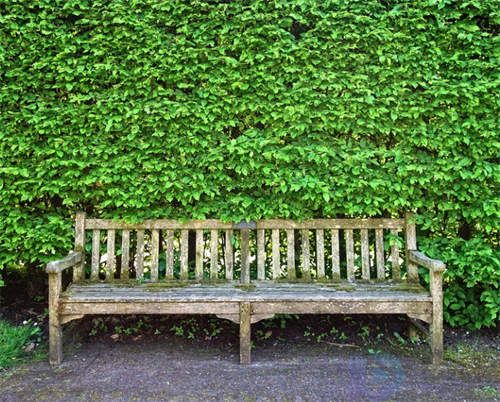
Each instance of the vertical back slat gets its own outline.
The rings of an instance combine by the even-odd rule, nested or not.
[[[144,276],[144,234],[145,234],[144,230],[137,230],[136,232],[137,236],[137,240],[136,261],[136,278],[141,280]]]
[[[325,273],[324,250],[324,231],[321,229],[317,229],[316,232],[316,243],[317,275],[318,279],[324,279],[325,277]]]
[[[159,230],[155,229],[153,231],[152,229],[151,242],[151,262],[151,281],[155,282],[158,281],[158,277],[159,255]]]
[[[99,275],[100,255],[100,230],[96,229],[92,231],[92,246],[91,269],[91,280],[97,280]]]
[[[331,231],[331,238],[332,270],[332,280],[336,281],[340,280],[340,262],[339,239],[339,232],[336,228]]]
[[[174,253],[174,231],[172,230],[166,230],[165,234],[166,238],[166,279],[169,280],[173,279]]]
[[[241,274],[240,279],[241,283],[248,284],[250,281],[249,255],[249,229],[241,229]]]
[[[106,273],[106,280],[112,280],[114,276],[116,266],[115,245],[115,230],[107,230],[107,250]]]
[[[280,236],[279,229],[273,229],[272,232],[272,261],[273,279],[278,279],[280,276]]]
[[[265,256],[266,258],[265,249],[265,231],[262,229],[258,229],[256,233],[257,239],[257,280],[265,280]]]
[[[73,281],[77,282],[84,279],[85,252],[85,212],[76,212],[75,231],[75,237],[74,250],[81,252],[83,256],[81,262],[75,265],[73,269]]]
[[[210,279],[217,279],[218,275],[218,231],[216,230],[211,230],[210,233]]]
[[[354,251],[353,230],[351,229],[345,229],[346,250],[347,270],[347,280],[351,282],[355,281],[354,270]]]
[[[203,255],[204,247],[203,230],[196,230],[196,237],[195,266],[195,276],[196,280],[203,280]]]
[[[396,242],[395,240],[391,246],[391,252],[392,274],[392,279],[398,280],[401,276],[400,273],[399,252],[399,247],[397,241]],[[398,235],[398,231],[392,228],[391,233],[394,237]]]
[[[367,229],[361,229],[361,247],[362,269],[362,277],[364,281],[370,281],[370,272],[369,249],[369,238]]]
[[[377,276],[379,280],[385,279],[385,267],[384,254],[383,233],[383,229],[376,229],[375,233],[376,237],[376,245],[375,243],[376,251]]]
[[[189,243],[188,238],[189,231],[185,229],[181,230],[180,257],[180,280],[188,280],[188,247]]]
[[[296,275],[295,268],[295,247],[294,230],[292,229],[288,229],[286,230],[287,238],[287,274],[289,279],[295,279]]]
[[[303,278],[308,281],[312,280],[311,279],[310,266],[310,253],[309,230],[307,229],[301,229],[302,259],[302,268]]]
[[[233,270],[234,262],[232,237],[233,239],[233,230],[225,230],[225,260],[226,280],[230,281],[233,280]]]
[[[414,215],[411,213],[405,213],[405,253],[406,263],[408,271],[408,281],[413,282],[418,282],[418,268],[416,264],[410,262],[409,258],[409,254],[408,250],[416,250],[417,248],[416,229],[414,219]]]
[[[121,271],[120,278],[124,280],[129,280],[129,274],[130,252],[130,234],[129,230],[122,230],[122,241],[121,248],[122,252],[121,263]]]

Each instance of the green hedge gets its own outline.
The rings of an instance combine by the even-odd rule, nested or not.
[[[431,254],[444,258],[450,267],[446,277],[447,317],[449,323],[480,327],[495,324],[500,300],[489,300],[498,288],[499,264],[497,244],[499,208],[498,75],[498,0],[455,1],[451,0],[217,1],[0,0],[0,157],[2,162],[0,184],[0,266],[10,267],[22,264],[37,265],[71,248],[72,213],[83,208],[92,216],[140,218],[147,217],[216,217],[224,219],[275,217],[391,216],[409,209],[417,210],[422,238],[432,237],[436,242],[423,245]]]

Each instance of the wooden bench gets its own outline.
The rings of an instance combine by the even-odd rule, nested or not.
[[[215,220],[180,221],[170,220],[151,220],[136,224],[100,219],[87,219],[84,213],[78,213],[76,219],[75,250],[61,260],[49,263],[46,269],[49,279],[50,363],[56,365],[62,362],[62,324],[89,314],[213,314],[240,324],[240,363],[250,363],[250,339],[251,323],[279,314],[403,314],[430,324],[432,359],[435,364],[441,363],[443,350],[442,307],[442,276],[445,266],[441,261],[431,259],[417,251],[415,227],[412,215],[408,213],[404,219],[318,219],[302,221],[270,220],[233,224]],[[418,266],[426,267],[430,273],[430,292],[419,285]],[[62,290],[62,273],[72,267],[72,283]]]

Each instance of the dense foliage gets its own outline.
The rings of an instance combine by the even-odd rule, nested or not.
[[[500,271],[497,242],[499,166],[498,117],[498,8],[498,0],[316,0],[237,1],[65,0],[0,0],[0,248],[0,266],[36,265],[71,248],[72,216],[76,210],[85,210],[92,216],[141,218],[146,217],[217,217],[229,220],[266,217],[391,216],[412,208],[418,212],[421,238],[431,237],[433,241],[422,246],[448,263],[446,298],[448,323],[477,326],[496,324],[499,306],[498,286]]]

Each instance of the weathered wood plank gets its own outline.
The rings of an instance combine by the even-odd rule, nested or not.
[[[184,280],[188,278],[188,255],[189,249],[188,251],[189,243],[189,230],[181,230],[180,247],[180,280]]]
[[[203,230],[199,229],[197,230],[196,231],[196,240],[195,272],[195,276],[196,280],[202,280],[203,278],[203,257],[204,247]]]
[[[174,275],[173,269],[174,263],[174,231],[172,230],[166,230],[165,234],[166,246],[166,279],[173,279]]]
[[[309,229],[301,229],[302,261],[302,275],[305,281],[311,281],[310,262],[310,250],[309,233]]]
[[[323,229],[317,229],[316,232],[316,246],[317,268],[317,278],[320,279],[324,279],[325,277],[325,272],[324,249],[324,233]]]
[[[51,365],[58,365],[61,363],[63,355],[62,348],[62,330],[59,311],[59,297],[61,290],[62,275],[61,272],[49,273],[49,301],[48,305],[49,309],[49,360]]]
[[[295,260],[295,248],[294,229],[286,229],[287,239],[287,275],[289,279],[295,279],[296,275]]]
[[[83,252],[70,251],[67,256],[61,259],[54,261],[49,262],[46,267],[46,273],[60,273],[69,268],[74,266],[79,263],[83,260]]]
[[[257,253],[257,280],[265,280],[265,261],[266,257],[265,246],[265,231],[260,229],[256,231]]]
[[[420,265],[427,268],[432,271],[437,271],[442,272],[446,269],[446,265],[441,261],[436,259],[432,259],[427,256],[421,252],[413,250],[409,250],[408,255],[409,253],[409,260],[413,263]]]
[[[300,221],[277,219],[262,220],[256,221],[256,229],[308,229],[312,230],[317,229],[358,229],[395,228],[402,229],[404,226],[404,219],[395,219],[377,218],[359,219],[354,218],[350,219],[316,219]]]
[[[331,230],[331,243],[332,265],[332,281],[340,281],[340,261],[339,238],[339,231],[336,229]]]
[[[241,229],[241,275],[240,277],[241,283],[247,284],[250,283],[250,277],[249,254],[249,229]]]
[[[347,271],[347,280],[352,283],[355,279],[354,268],[355,270],[354,261],[354,251],[353,230],[351,229],[346,229],[345,232],[346,249]]]
[[[432,303],[428,301],[417,302],[371,301],[369,300],[356,302],[339,300],[337,301],[310,301],[262,302],[252,302],[252,314],[429,314],[432,310]]]
[[[442,280],[442,271],[438,270],[431,270],[430,279],[430,287],[433,300],[432,310],[431,339],[432,361],[434,365],[440,365],[443,359],[443,303]]]
[[[391,252],[392,274],[392,279],[398,280],[401,278],[400,269],[400,264],[399,259],[400,257],[399,246],[397,242],[395,240],[391,246]],[[398,231],[393,229],[391,232],[392,235],[397,237],[398,235]]]
[[[272,263],[273,279],[278,279],[281,273],[280,254],[280,234],[278,229],[273,229],[271,234],[272,248]]]
[[[130,232],[127,230],[122,230],[122,241],[121,248],[122,252],[121,263],[121,269],[120,278],[123,280],[128,280],[129,278],[130,251]]]
[[[192,302],[181,302],[177,303],[167,302],[160,302],[156,303],[135,301],[117,303],[115,302],[86,302],[82,303],[66,302],[61,303],[61,313],[65,315],[92,314],[239,314],[239,303],[223,302],[208,302],[204,301]]]
[[[107,254],[106,269],[105,273],[106,277],[106,280],[113,280],[116,267],[115,243],[115,230],[107,230]]]
[[[210,278],[213,279],[217,279],[218,277],[218,231],[214,229],[210,231]]]
[[[86,216],[84,212],[76,212],[75,230],[75,234],[74,251],[82,252],[83,256],[82,261],[75,265],[73,269],[73,282],[77,282],[84,279],[85,252],[85,218]]]
[[[144,275],[144,249],[145,233],[142,229],[136,231],[137,240],[136,243],[136,262],[135,266],[136,276],[137,279],[143,279]]]
[[[233,241],[233,230],[226,230],[225,233],[225,274],[226,280],[230,281],[233,280],[234,272],[233,273],[234,265],[234,253],[232,239]]]
[[[412,213],[405,213],[405,254],[406,262],[408,273],[408,281],[413,282],[418,282],[418,267],[415,263],[410,260],[409,255],[409,250],[417,250],[417,242],[416,235],[415,218]]]
[[[367,229],[361,229],[361,247],[362,269],[362,278],[366,281],[370,280],[370,272],[369,249],[369,238]]]
[[[97,280],[99,274],[100,264],[100,230],[92,230],[92,245],[91,268],[91,277],[90,275],[91,280]]]
[[[376,240],[375,238],[376,257],[377,275],[377,279],[381,280],[385,279],[385,270],[384,251],[383,236],[384,238],[383,229],[376,229],[375,232]]]
[[[151,231],[151,281],[155,282],[158,281],[159,256],[159,230],[155,229]]]
[[[298,221],[279,219],[259,220],[254,223],[255,229],[365,229],[375,229],[379,228],[394,229],[403,229],[405,225],[405,219],[395,219],[379,218],[357,219],[318,219]],[[218,220],[193,220],[182,222],[183,221],[161,219],[155,220],[149,220],[139,223],[129,223],[121,221],[102,219],[86,219],[85,227],[88,229],[113,229],[118,230],[123,229],[134,230],[171,229],[169,230],[180,229],[215,229],[219,230],[232,229],[241,229],[240,223],[229,223]]]
[[[249,302],[240,303],[240,318],[239,322],[240,326],[240,364],[249,364],[251,360],[251,306]]]

